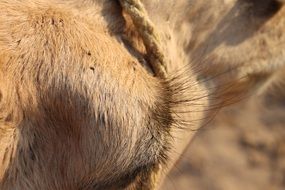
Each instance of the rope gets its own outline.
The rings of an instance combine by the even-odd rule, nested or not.
[[[146,49],[148,58],[156,76],[157,76],[164,79],[167,77],[167,65],[165,57],[162,50],[160,46],[160,41],[159,36],[155,29],[154,25],[149,18],[147,13],[143,5],[140,0],[119,0],[122,7],[125,12],[130,16],[142,39]]]

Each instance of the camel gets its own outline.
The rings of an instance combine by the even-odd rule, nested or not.
[[[167,78],[157,78],[150,64],[143,41],[130,17],[122,8],[119,1],[111,0],[0,0],[0,183],[0,190],[48,190],[157,189],[169,170],[178,159],[195,134],[197,130],[207,124],[220,108],[244,98],[252,92],[265,91],[276,78],[275,74],[284,67],[285,54],[283,29],[285,25],[285,10],[282,0],[176,0],[145,0],[141,1],[160,36],[162,49],[167,59]]]

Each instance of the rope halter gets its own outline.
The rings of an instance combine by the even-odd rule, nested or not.
[[[154,71],[155,75],[163,79],[167,78],[167,65],[165,57],[162,50],[160,46],[160,41],[158,33],[157,33],[153,23],[152,22],[149,18],[148,14],[140,0],[119,0],[122,7],[125,12],[129,15],[138,31],[138,32],[142,39],[147,52],[147,55],[149,59],[149,61]]]

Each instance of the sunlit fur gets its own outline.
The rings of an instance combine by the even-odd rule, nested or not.
[[[166,172],[165,163],[170,167],[175,162],[198,128],[206,124],[218,108],[243,98],[245,92],[271,77],[275,71],[284,64],[284,9],[279,1],[267,0],[204,0],[165,0],[161,1],[143,0],[150,17],[160,32],[163,48],[169,62],[169,78],[164,81],[153,76],[141,40],[127,15],[123,14],[118,2],[113,0],[0,0],[0,166],[0,190],[84,190],[129,188],[130,189],[153,189],[152,173],[162,169],[161,180]]]

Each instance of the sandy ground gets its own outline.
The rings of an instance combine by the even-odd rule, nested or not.
[[[285,190],[285,95],[272,96],[268,95],[256,96],[222,110],[213,121],[212,123],[200,131],[167,179],[161,190]]]

